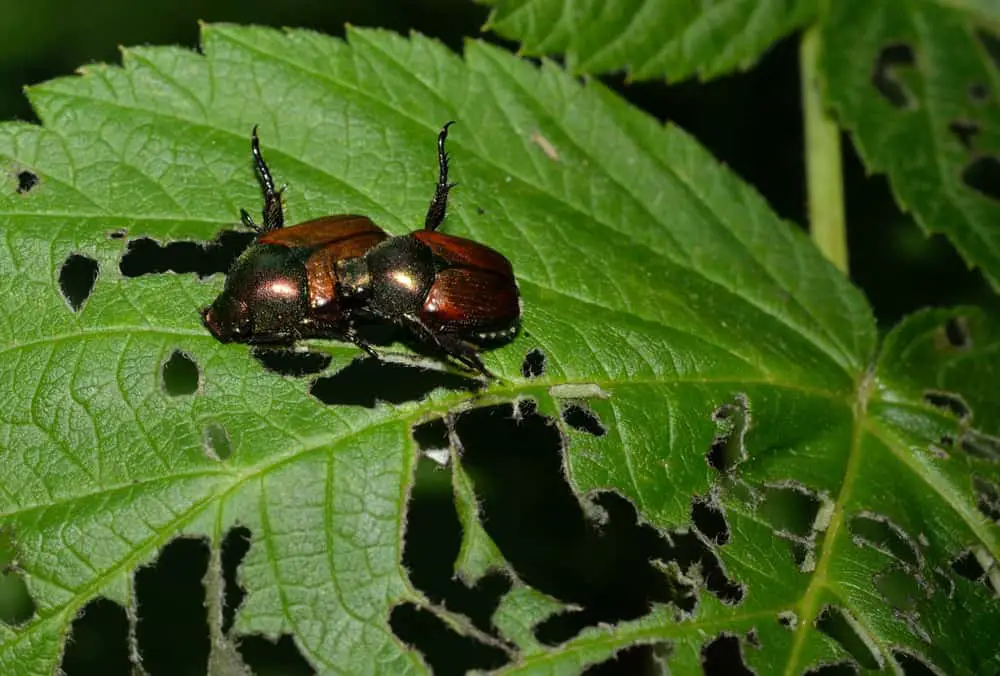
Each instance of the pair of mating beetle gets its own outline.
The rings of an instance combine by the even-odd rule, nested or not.
[[[332,338],[351,342],[377,359],[379,355],[358,330],[366,324],[391,323],[410,331],[416,339],[457,360],[467,368],[492,378],[471,341],[500,341],[512,338],[518,330],[520,315],[519,294],[510,262],[500,253],[477,242],[436,231],[445,217],[449,191],[455,184],[448,182],[448,157],[445,147],[450,121],[440,131],[437,144],[439,179],[422,229],[403,236],[391,236],[364,215],[330,215],[285,228],[281,195],[261,154],[256,126],[252,132],[251,150],[263,194],[262,224],[257,225],[245,210],[241,210],[242,224],[260,234],[229,269],[223,292],[202,312],[203,324],[222,342],[287,345],[304,338]]]

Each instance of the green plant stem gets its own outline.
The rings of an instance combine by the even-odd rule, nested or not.
[[[848,267],[840,137],[839,127],[824,111],[819,83],[818,62],[821,47],[818,26],[806,30],[800,43],[800,63],[804,121],[809,219],[811,236],[819,249],[836,266],[846,274]]]

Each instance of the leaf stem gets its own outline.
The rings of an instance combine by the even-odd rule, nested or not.
[[[819,249],[835,266],[846,274],[848,267],[840,136],[839,127],[824,111],[819,82],[818,63],[821,46],[818,24],[805,30],[800,45],[800,68],[804,122],[809,218],[811,236]]]

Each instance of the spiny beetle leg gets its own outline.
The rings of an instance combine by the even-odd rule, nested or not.
[[[448,134],[448,129],[455,121],[448,121],[439,132],[437,147],[439,170],[439,175],[434,196],[429,206],[425,221],[425,230],[437,230],[446,215],[448,195],[450,190],[458,184],[448,182],[448,169],[449,157],[445,149],[445,144]]]

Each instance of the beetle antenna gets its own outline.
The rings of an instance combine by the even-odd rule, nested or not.
[[[448,128],[456,122],[450,121],[443,126],[438,136],[437,149],[439,169],[439,175],[434,196],[429,206],[425,221],[425,230],[436,230],[445,218],[449,191],[458,184],[448,182],[449,156],[445,149],[445,144],[448,134]]]

